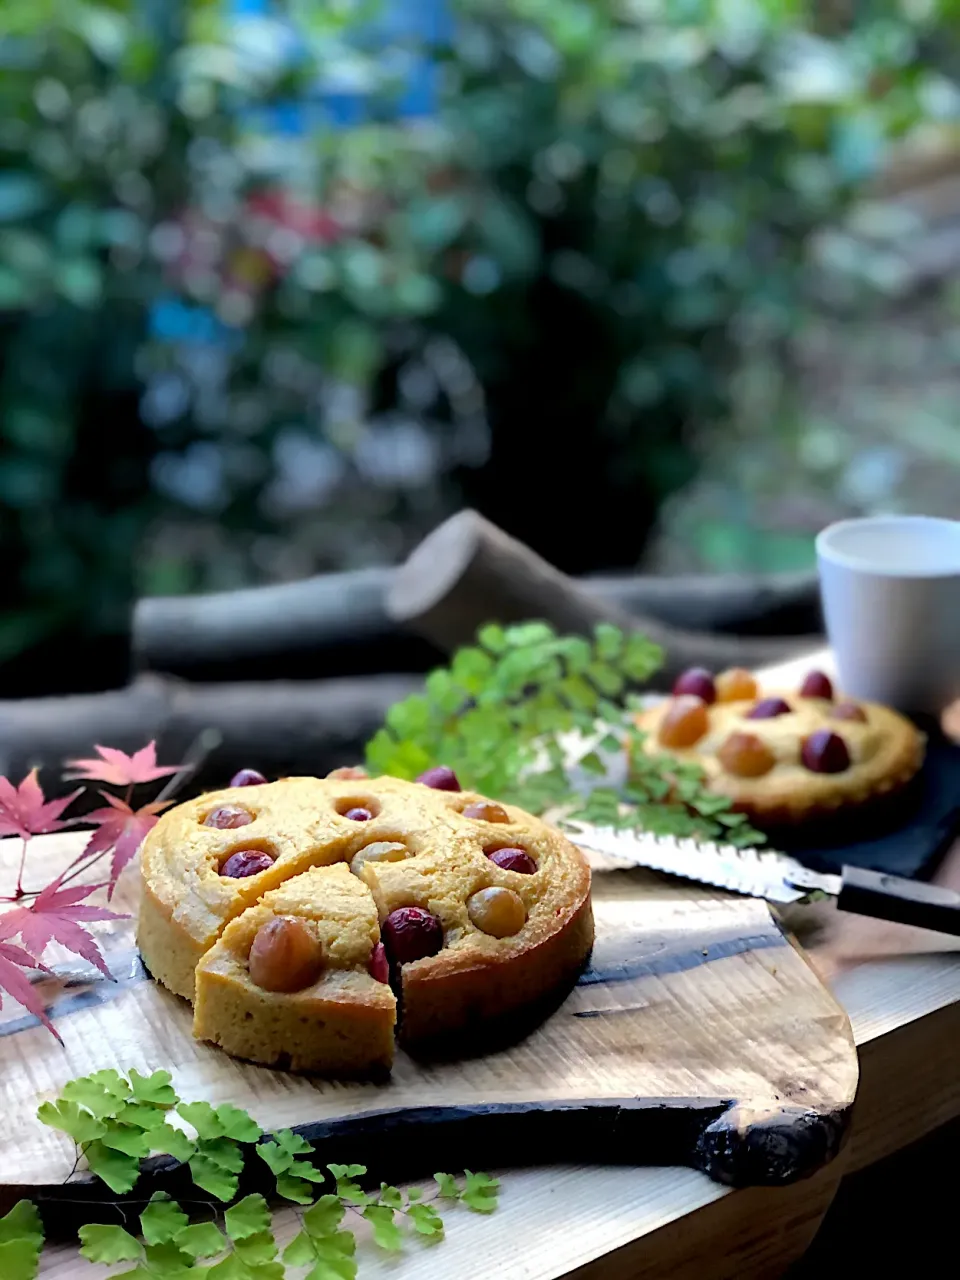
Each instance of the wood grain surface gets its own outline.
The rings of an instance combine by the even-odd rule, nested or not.
[[[848,1019],[760,901],[685,886],[639,871],[596,874],[594,895],[598,940],[589,966],[560,1008],[526,1038],[481,1057],[447,1062],[419,1062],[400,1052],[389,1083],[336,1083],[245,1064],[191,1037],[191,1009],[152,981],[140,966],[132,937],[139,878],[128,873],[115,902],[131,918],[99,926],[103,949],[116,981],[111,983],[68,956],[41,985],[65,1047],[9,1001],[0,1016],[0,1079],[9,1141],[1,1176],[7,1201],[28,1193],[47,1203],[96,1199],[106,1194],[98,1179],[75,1180],[62,1189],[74,1157],[70,1141],[35,1120],[36,1107],[70,1078],[104,1067],[146,1070],[172,1065],[181,1097],[233,1102],[250,1110],[267,1129],[293,1126],[323,1144],[325,1160],[362,1161],[393,1179],[432,1173],[436,1150],[456,1150],[461,1165],[558,1161],[693,1164],[723,1183],[778,1184],[811,1173],[836,1154],[854,1097],[858,1065]],[[75,854],[83,835],[41,837],[46,874]],[[164,1157],[137,1189],[177,1185],[173,1164]],[[18,842],[0,845],[0,875],[13,872]]]

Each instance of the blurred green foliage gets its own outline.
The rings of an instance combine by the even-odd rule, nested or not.
[[[661,502],[693,474],[692,430],[722,439],[741,358],[776,367],[804,309],[804,248],[811,231],[835,219],[897,139],[946,99],[938,33],[957,16],[954,0],[875,4],[812,26],[803,3],[778,0],[451,0],[452,24],[426,50],[437,65],[436,111],[416,120],[397,118],[390,105],[418,50],[411,36],[369,26],[375,6],[357,0],[277,2],[270,17],[227,21],[221,6],[194,0],[5,0],[0,12],[0,535],[8,571],[0,662],[50,643],[67,657],[66,683],[83,683],[75,662],[107,634],[120,634],[135,592],[219,587],[396,557],[464,497],[570,570],[635,561]],[[334,125],[326,103],[347,84],[366,104],[347,124]],[[279,127],[271,106],[299,103],[296,131]]]

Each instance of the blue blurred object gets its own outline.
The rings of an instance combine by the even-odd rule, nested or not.
[[[373,52],[380,45],[394,54],[389,71],[400,89],[392,104],[394,117],[404,119],[430,115],[436,107],[437,69],[426,50],[448,36],[452,24],[444,0],[384,0],[382,14],[373,21],[357,25],[356,44],[367,52]],[[288,104],[273,109],[267,117],[261,114],[260,120],[268,119],[279,133],[303,132],[316,117],[319,105],[326,123],[344,127],[361,122],[370,110],[368,98],[361,89],[346,90],[320,85],[315,100]],[[232,14],[238,19],[268,17],[272,15],[271,0],[228,0]],[[410,45],[399,65],[396,60],[397,47],[409,39]],[[332,67],[331,79],[336,82],[337,68]],[[296,32],[291,32],[291,44],[296,46]]]
[[[231,331],[206,308],[188,305],[175,297],[167,297],[157,301],[151,309],[149,323],[149,334],[158,340],[174,343],[200,343],[223,342],[229,335]]]
[[[452,25],[443,0],[384,0],[384,12],[377,20],[357,27],[356,40],[368,53],[380,46],[396,54],[398,43],[408,37],[411,47],[398,66],[394,56],[390,71],[400,89],[391,104],[394,117],[411,119],[430,115],[435,109],[438,69],[424,49],[446,38]],[[319,85],[315,96],[248,112],[243,119],[257,132],[296,136],[321,126],[344,128],[360,124],[370,113],[369,96],[360,89],[343,90],[329,85]],[[154,339],[180,343],[223,342],[230,330],[204,308],[187,306],[170,297],[159,302],[151,309],[149,328]],[[226,0],[231,14],[238,20],[273,17],[270,0]],[[295,32],[290,32],[290,56],[294,56],[299,42]],[[334,67],[330,78],[335,84],[337,72]]]

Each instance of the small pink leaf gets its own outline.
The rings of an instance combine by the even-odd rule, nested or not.
[[[4,993],[8,994],[28,1011],[40,1020],[62,1045],[62,1039],[47,1015],[38,992],[28,979],[25,970],[39,967],[33,958],[20,948],[8,943],[0,942],[0,1006],[2,1006],[2,997]]]
[[[64,774],[64,778],[103,782],[109,785],[125,786],[152,781],[178,773],[180,766],[161,767],[156,764],[156,743],[152,741],[131,756],[119,749],[98,745],[94,747],[100,758],[88,758],[71,760],[66,762],[71,771]]]
[[[5,777],[0,777],[0,837],[13,836],[29,839],[32,835],[50,833],[61,829],[70,824],[70,820],[62,820],[60,815],[83,790],[78,789],[66,797],[46,801],[37,777],[37,769],[33,769],[17,788]]]
[[[11,943],[0,943],[3,954],[12,962],[27,968],[46,968],[38,964],[37,959],[24,949]],[[18,930],[13,930],[14,934]]]
[[[0,916],[0,929],[7,938],[18,933],[34,964],[38,961],[51,941],[55,941],[94,965],[108,977],[112,977],[95,940],[83,923],[125,918],[105,908],[82,904],[82,899],[100,887],[95,885],[59,888],[59,881],[54,881],[41,892],[31,906],[14,908]]]
[[[106,792],[99,792],[110,807],[95,810],[85,816],[85,820],[95,823],[98,827],[91,837],[81,856],[86,859],[110,849],[114,850],[111,868],[108,898],[112,896],[118,878],[125,867],[135,855],[147,834],[157,822],[159,813],[173,802],[169,801],[154,801],[134,811],[125,801]]]

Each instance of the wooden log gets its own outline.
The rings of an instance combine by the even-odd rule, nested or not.
[[[53,792],[65,790],[59,779],[64,759],[89,756],[95,742],[132,750],[155,738],[162,763],[178,763],[206,730],[214,730],[220,741],[204,760],[185,793],[224,785],[235,770],[250,765],[270,776],[325,773],[339,765],[355,763],[362,757],[362,747],[383,721],[388,706],[421,686],[418,676],[388,676],[309,682],[274,681],[262,684],[194,685],[152,675],[141,677],[127,688],[105,693],[5,702],[0,720],[0,772],[17,780],[35,765],[41,766],[44,784]]]
[[[135,605],[132,645],[135,669],[161,672],[196,681],[307,679],[397,671],[425,671],[441,656],[423,640],[400,629],[386,613],[383,600],[393,572],[390,568],[372,568],[336,574],[320,575],[296,582],[205,595],[147,598]]]
[[[813,635],[822,631],[818,576],[813,572],[774,574],[722,574],[666,576],[635,575],[600,575],[579,581],[585,590],[633,615],[644,616],[684,630],[772,636]]]
[[[578,584],[477,513],[467,509],[445,521],[418,546],[393,579],[385,600],[388,614],[447,652],[472,641],[479,627],[490,621],[508,623],[534,618],[543,619],[565,633],[589,634],[597,623],[604,620],[627,629],[640,629],[665,649],[665,663],[658,679],[661,687],[686,667],[700,665],[715,669],[733,666],[758,666],[784,660],[818,644],[815,635],[778,639],[703,634],[668,626],[647,615],[631,615]]]
[[[299,582],[206,595],[152,598],[139,601],[134,614],[132,645],[136,669],[161,672],[197,682],[315,678],[399,671],[425,671],[442,660],[443,652],[390,617],[384,601],[397,572],[389,567],[312,577]],[[608,576],[579,580],[584,593],[610,607],[685,629],[753,634],[800,634],[819,630],[819,606],[816,579],[811,575],[711,575],[671,578],[631,575]]]

